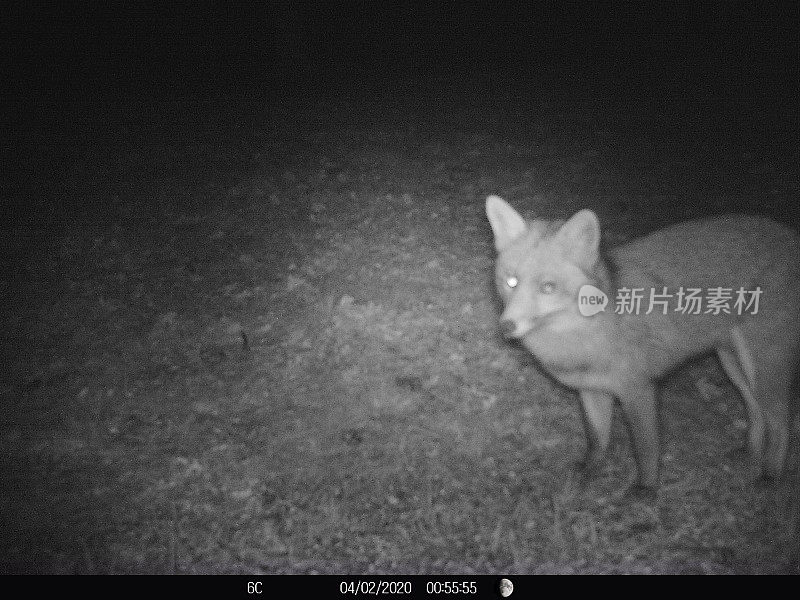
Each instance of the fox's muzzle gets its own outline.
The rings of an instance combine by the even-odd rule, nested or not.
[[[502,319],[500,322],[500,329],[504,337],[509,339],[514,337],[514,334],[517,329],[517,325],[514,320],[508,319]]]

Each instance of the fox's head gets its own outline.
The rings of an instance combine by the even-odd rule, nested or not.
[[[570,328],[581,316],[578,310],[578,293],[583,284],[598,285],[600,226],[596,214],[589,210],[581,210],[566,221],[526,221],[514,208],[498,196],[489,196],[486,201],[486,212],[493,231],[498,256],[496,263],[496,286],[505,306],[500,321],[501,330],[507,338],[521,338],[541,327],[546,327],[551,330]]]

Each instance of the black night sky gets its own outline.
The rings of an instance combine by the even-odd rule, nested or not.
[[[200,1],[188,3],[53,3],[23,2],[9,9],[3,54],[6,94],[90,97],[256,95],[366,91],[389,93],[408,90],[437,94],[453,87],[478,93],[529,92],[588,95],[707,96],[797,92],[798,8],[794,3],[582,2],[502,3],[333,2],[299,3],[270,2],[247,4]]]

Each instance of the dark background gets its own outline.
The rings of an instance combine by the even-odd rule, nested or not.
[[[539,92],[577,94],[714,97],[735,95],[795,98],[798,80],[798,3],[746,2],[693,3],[673,2],[585,2],[476,4],[453,2],[271,2],[242,4],[206,1],[187,3],[23,2],[5,8],[3,47],[4,93],[12,96],[103,97],[161,97],[310,94],[361,91],[436,93],[455,88],[476,93]]]

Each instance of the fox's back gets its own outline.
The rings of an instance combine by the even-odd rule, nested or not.
[[[800,235],[789,228],[767,218],[741,215],[728,215],[676,224],[618,247],[607,253],[612,273],[612,294],[621,288],[642,288],[660,293],[665,286],[669,295],[682,289],[701,289],[704,296],[712,287],[729,290],[730,303],[726,312],[709,311],[706,304],[697,314],[684,314],[675,310],[646,312],[621,317],[618,322],[621,331],[627,331],[625,343],[638,346],[652,375],[663,373],[693,354],[712,349],[730,341],[733,328],[749,322],[763,330],[759,343],[768,344],[777,336],[796,348],[800,341]],[[760,290],[757,309],[743,310],[733,308],[740,288],[748,294]],[[763,348],[754,347],[751,351],[758,352]]]
[[[742,215],[727,215],[684,222],[660,230],[610,250],[608,257],[622,279],[642,278],[641,285],[662,285],[670,287],[722,287],[751,289],[760,286],[763,291],[792,293],[793,297],[781,297],[780,301],[800,305],[800,235],[791,229],[765,217]],[[626,285],[636,281],[619,281]]]

